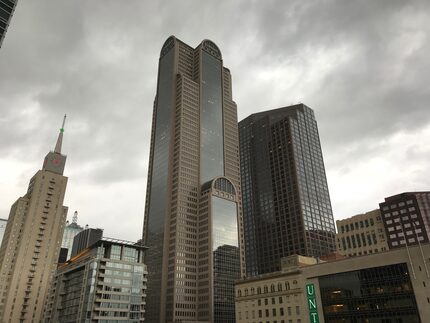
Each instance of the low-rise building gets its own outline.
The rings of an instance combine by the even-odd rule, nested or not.
[[[59,266],[53,283],[51,287],[44,315],[44,322],[96,322],[100,323],[121,322],[140,323],[144,321],[144,316],[146,300],[147,267],[143,262],[143,254],[146,248],[133,242],[107,238],[103,238],[90,246],[74,257]]]
[[[377,254],[371,254],[333,261],[324,262],[299,256],[290,256],[282,260],[282,271],[244,279],[236,282],[236,317],[238,323],[289,323],[358,322],[427,322],[426,318],[430,317],[430,244],[391,250]]]
[[[374,210],[345,219],[336,221],[337,231],[336,238],[337,252],[342,255],[349,256],[357,256],[375,253],[388,250],[387,238],[385,232],[384,225],[379,208]]]

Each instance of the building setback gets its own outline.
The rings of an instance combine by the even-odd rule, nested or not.
[[[120,322],[139,323],[144,322],[144,314],[145,310],[147,271],[143,261],[143,253],[146,248],[131,242],[107,238],[103,238],[90,246],[75,257],[60,265],[51,286],[43,321],[47,323],[51,322],[74,323],[96,322],[101,323]]]
[[[1,48],[6,32],[15,9],[16,3],[17,5],[17,0],[0,0],[0,48]]]
[[[414,323],[427,322],[430,314],[430,284],[429,265],[430,244],[414,246],[408,249],[400,248],[380,253],[327,262],[320,262],[316,259],[296,256],[283,257],[281,271],[249,278],[236,282],[236,311],[237,323],[269,322],[274,323],[316,323],[343,322],[347,323],[368,322],[409,322]]]
[[[42,317],[44,303],[52,276],[56,268],[68,209],[63,204],[67,181],[67,177],[63,176],[66,158],[61,152],[64,125],[64,121],[54,150],[46,155],[42,169],[37,172],[30,181],[26,194],[20,198],[12,205],[2,244],[0,250],[0,321],[5,323],[26,322],[39,322]]]
[[[234,323],[234,280],[244,274],[243,230],[241,224],[241,211],[237,111],[236,105],[232,99],[231,74],[224,66],[220,50],[211,40],[205,40],[195,49],[172,36],[165,41],[160,54],[157,90],[154,107],[143,238],[149,249],[145,256],[148,267],[148,291],[147,322],[184,322],[193,321]]]
[[[385,201],[379,204],[388,241],[388,245],[390,249],[400,247],[407,245],[412,245],[429,242],[430,234],[430,192],[406,192],[385,198]]]
[[[294,254],[317,257],[328,254],[336,249],[335,240],[335,228],[318,131],[313,110],[303,104],[291,106],[250,115],[239,123],[242,194],[246,258],[246,268],[248,276],[277,271],[280,269],[280,258]]]
[[[347,256],[357,256],[389,250],[383,222],[381,216],[380,210],[377,209],[363,214],[359,214],[349,218],[341,220],[337,220],[336,223],[338,233],[336,234],[337,250],[339,254]]]

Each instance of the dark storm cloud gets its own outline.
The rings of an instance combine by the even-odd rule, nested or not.
[[[82,206],[96,219],[110,211],[132,213],[135,221],[140,221],[143,213],[153,102],[155,93],[159,50],[166,38],[172,34],[194,47],[206,38],[213,40],[221,49],[225,65],[231,70],[233,78],[233,94],[240,118],[262,110],[302,102],[315,110],[319,126],[332,192],[332,200],[344,216],[353,211],[342,205],[344,197],[341,193],[352,189],[356,169],[369,170],[373,156],[391,156],[396,146],[389,139],[403,131],[413,142],[420,130],[430,125],[430,115],[427,110],[429,95],[429,5],[427,1],[180,1],[65,1],[44,0],[40,1],[20,1],[0,52],[0,157],[19,161],[25,155],[26,169],[38,167],[46,151],[53,147],[63,113],[68,114],[63,152],[68,154],[67,174],[70,178],[68,196],[72,208]],[[420,178],[430,159],[430,151],[424,143],[415,143],[402,154],[414,156],[421,166],[404,175],[420,189],[430,184]],[[109,208],[102,208],[84,199],[86,193],[93,198],[108,196]],[[379,194],[385,194],[390,183],[378,179]],[[137,232],[136,225],[132,223],[118,235],[125,237],[127,231]]]

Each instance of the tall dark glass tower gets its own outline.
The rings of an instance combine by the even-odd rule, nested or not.
[[[313,110],[303,104],[293,106],[272,110],[251,115],[239,123],[242,194],[245,236],[246,264],[247,275],[255,275],[280,270],[280,258],[294,254],[317,257],[335,251],[335,229],[319,137],[317,126]]]
[[[4,38],[12,16],[17,2],[17,0],[0,0],[0,49]]]
[[[144,260],[148,267],[148,295],[146,315],[147,322],[235,322],[234,311],[234,280],[245,274],[241,209],[237,109],[232,97],[230,71],[224,67],[220,50],[211,40],[205,40],[195,49],[172,36],[165,41],[160,54],[157,90],[154,107],[143,238],[145,245],[149,247]]]

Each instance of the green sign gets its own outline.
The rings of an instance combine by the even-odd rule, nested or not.
[[[317,306],[316,300],[316,296],[314,284],[307,284],[306,287],[306,292],[308,303],[309,312],[310,318],[310,322],[313,323],[319,323],[318,311]]]

